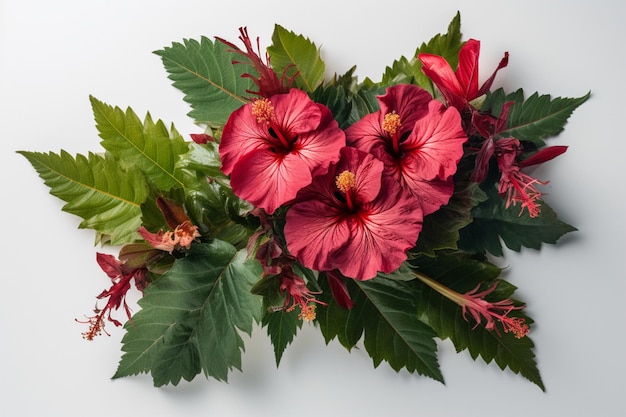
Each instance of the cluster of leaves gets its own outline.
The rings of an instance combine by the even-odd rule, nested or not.
[[[80,227],[96,230],[100,242],[115,245],[133,245],[142,240],[137,230],[142,225],[152,231],[168,228],[154,201],[158,196],[178,201],[202,236],[188,251],[162,255],[160,262],[147,265],[150,283],[139,303],[141,308],[125,326],[124,353],[114,377],[151,373],[156,386],[179,383],[180,379],[190,380],[200,373],[225,381],[233,368],[241,369],[241,354],[244,349],[241,331],[250,334],[256,322],[265,327],[274,346],[277,364],[302,325],[295,312],[268,310],[285,298],[270,280],[259,286],[262,274],[259,263],[247,256],[246,243],[259,226],[255,217],[249,214],[251,207],[233,194],[221,170],[217,142],[201,144],[186,140],[173,128],[147,114],[143,121],[131,110],[113,107],[91,97],[91,102],[104,153],[86,156],[22,151],[55,196],[66,202],[63,210],[83,218]],[[458,351],[466,350],[473,356],[520,374],[543,389],[530,339],[489,331],[464,319],[460,308],[415,278],[415,269],[460,293],[498,282],[495,299],[512,298],[515,287],[500,278],[500,270],[486,259],[488,255],[502,256],[503,245],[518,252],[522,247],[539,249],[543,243],[552,243],[575,228],[561,221],[544,201],[540,217],[534,219],[514,208],[506,208],[496,189],[496,172],[480,185],[465,180],[474,163],[470,158],[459,165],[455,192],[449,204],[425,219],[423,232],[406,265],[396,272],[363,282],[350,281],[348,287],[355,306],[348,310],[336,305],[324,274],[299,268],[302,275],[328,306],[319,306],[316,321],[327,343],[335,338],[349,350],[362,340],[376,367],[384,360],[395,370],[403,369],[443,381],[437,358],[437,339],[450,339]],[[416,53],[426,52],[444,56],[454,69],[462,42],[458,13],[446,32],[419,46],[410,58],[402,57],[387,68],[379,83],[368,79],[358,83],[353,69],[325,81],[325,66],[318,49],[311,41],[276,24],[268,52],[275,73],[293,77],[294,85],[331,109],[340,127],[345,128],[379,107],[375,98],[390,85],[407,82],[419,85],[437,97],[437,90],[422,72]],[[256,74],[253,66],[243,61],[222,42],[206,39],[186,40],[157,51],[174,86],[182,91],[192,110],[187,114],[219,142],[220,132],[231,113],[249,100],[254,82],[243,74]],[[513,101],[505,133],[540,149],[545,139],[560,133],[572,111],[588,98],[554,98],[535,94],[527,98],[521,90],[508,94],[500,90],[488,94],[482,109],[497,115],[506,101]],[[521,313],[529,324],[533,320]]]

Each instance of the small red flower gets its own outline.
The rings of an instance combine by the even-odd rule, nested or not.
[[[511,332],[519,339],[527,335],[529,331],[529,327],[525,322],[524,318],[508,316],[513,310],[521,310],[525,306],[515,306],[512,300],[508,299],[492,302],[486,301],[484,298],[493,292],[499,283],[495,283],[489,288],[481,292],[478,291],[481,286],[478,286],[464,294],[459,293],[428,277],[418,273],[417,278],[431,288],[458,305],[462,308],[462,316],[467,321],[467,314],[471,315],[476,323],[473,328],[474,330],[484,320],[486,329],[490,331],[495,330],[498,335],[500,334],[496,324],[500,323],[505,333]]]
[[[313,176],[325,173],[330,163],[335,162],[339,159],[339,151],[345,144],[345,135],[333,118],[331,111],[324,105],[313,102],[304,91],[293,89],[288,94],[278,94],[266,99],[260,99],[248,104],[233,112],[225,126],[219,147],[223,172],[230,177],[232,189],[236,195],[271,214],[282,205],[292,200],[300,189],[310,184]]]
[[[422,70],[429,77],[442,93],[448,105],[457,108],[462,114],[471,106],[470,102],[489,91],[497,73],[500,69],[506,67],[508,63],[508,52],[506,52],[493,74],[479,88],[478,81],[479,77],[478,72],[479,66],[480,44],[478,40],[470,39],[460,48],[457,68],[454,72],[446,59],[440,56],[424,53],[418,54],[418,58],[422,63]]]
[[[309,322],[315,319],[316,315],[316,304],[327,305],[315,298],[316,293],[310,291],[307,287],[303,279],[294,273],[291,267],[284,267],[280,275],[280,291],[286,294],[285,302],[281,309],[283,309],[287,312],[293,311],[296,307],[300,307],[301,311],[298,316],[298,318]]]
[[[276,74],[270,65],[269,56],[265,53],[265,63],[261,57],[259,38],[256,39],[256,52],[248,33],[247,28],[244,27],[239,29],[240,34],[239,38],[244,44],[246,50],[244,51],[232,43],[216,36],[216,39],[231,48],[231,50],[243,56],[256,70],[259,75],[254,75],[247,73],[243,75],[243,77],[252,79],[258,88],[258,91],[248,91],[249,93],[263,97],[269,97],[273,95],[288,92],[290,86],[297,73],[289,79],[285,79],[283,75],[280,79]],[[233,61],[236,65],[239,61]]]
[[[469,313],[476,322],[475,328],[485,319],[485,328],[490,331],[494,329],[497,333],[496,321],[500,323],[505,333],[511,332],[519,339],[527,335],[530,330],[524,319],[519,317],[511,317],[508,315],[511,311],[523,309],[523,307],[514,306],[513,302],[509,299],[493,302],[488,302],[484,298],[495,290],[497,286],[497,282],[485,291],[478,292],[479,286],[468,292],[462,295],[459,304],[462,308],[463,317],[467,320],[466,314]]]
[[[519,203],[521,204],[520,216],[526,208],[531,218],[536,217],[540,215],[540,202],[542,194],[537,188],[538,185],[546,185],[548,181],[542,182],[521,171],[521,168],[542,163],[554,158],[566,151],[567,146],[556,146],[544,148],[528,158],[518,162],[517,158],[521,155],[522,147],[519,141],[513,138],[499,139],[495,143],[495,153],[501,175],[498,187],[499,194],[506,199],[506,208]]]
[[[112,310],[116,310],[123,306],[129,320],[131,319],[131,312],[126,302],[126,294],[131,287],[130,283],[133,278],[140,291],[145,285],[145,278],[146,272],[145,268],[127,268],[124,263],[118,260],[112,255],[97,253],[97,261],[99,265],[112,281],[112,286],[107,290],[103,290],[97,297],[98,300],[108,298],[105,307],[101,309],[96,306],[94,309],[95,316],[87,317],[87,321],[76,321],[89,324],[89,329],[82,334],[84,339],[92,340],[103,332],[108,335],[105,329],[105,319],[117,326],[122,326],[121,322],[111,316]]]
[[[304,188],[286,214],[284,233],[289,252],[308,268],[324,271],[339,270],[344,276],[360,280],[373,279],[379,271],[388,273],[397,269],[407,258],[406,251],[414,246],[422,227],[422,213],[420,203],[393,178],[383,175],[383,163],[369,154],[353,148],[342,148],[340,161],[329,168],[328,173],[315,177],[311,185]]]
[[[165,231],[161,230],[156,233],[151,233],[143,226],[138,230],[142,237],[154,248],[165,251],[171,254],[175,250],[183,248],[188,249],[195,238],[201,237],[197,227],[189,221],[185,221],[174,229],[174,231]]]

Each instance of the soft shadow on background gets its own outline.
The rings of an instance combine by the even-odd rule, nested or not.
[[[1,243],[2,287],[0,291],[0,360],[3,384],[0,396],[0,416],[258,416],[369,415],[481,416],[505,413],[509,416],[623,416],[626,387],[622,376],[626,373],[623,296],[625,292],[623,199],[625,140],[623,133],[624,59],[624,5],[618,1],[589,2],[575,1],[440,1],[436,2],[284,1],[57,1],[1,0],[0,5],[0,175],[4,223]],[[107,279],[96,264],[93,233],[77,229],[78,219],[61,211],[62,202],[53,197],[27,161],[16,150],[84,153],[101,150],[88,99],[90,94],[102,101],[174,124],[181,134],[197,133],[180,92],[172,87],[158,57],[150,53],[181,39],[220,36],[236,42],[239,26],[247,26],[252,36],[260,36],[262,47],[268,46],[275,23],[308,37],[320,47],[329,73],[343,73],[356,64],[358,77],[379,80],[386,66],[446,29],[458,9],[461,13],[463,35],[481,40],[482,76],[487,76],[506,50],[510,53],[509,67],[499,73],[495,86],[576,98],[592,90],[592,98],[574,112],[564,132],[549,143],[571,146],[567,152],[533,174],[549,181],[547,199],[562,219],[580,230],[540,252],[506,253],[507,279],[519,287],[519,297],[528,302],[528,313],[538,322],[531,332],[547,393],[519,376],[473,359],[466,353],[456,354],[450,343],[441,342],[440,361],[447,385],[404,372],[396,373],[384,363],[374,370],[370,358],[358,349],[348,354],[336,341],[326,346],[318,330],[306,324],[277,370],[268,336],[258,327],[247,340],[242,372],[233,371],[227,384],[199,377],[191,383],[156,389],[147,375],[111,381],[120,355],[121,329],[90,343],[80,339],[82,327],[73,320],[92,310],[96,295],[107,286]]]

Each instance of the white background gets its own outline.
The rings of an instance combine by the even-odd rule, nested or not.
[[[625,110],[624,8],[620,1],[471,1],[383,1],[160,1],[66,1],[0,0],[0,183],[2,212],[0,294],[0,415],[5,416],[385,416],[625,416],[626,370],[624,242]],[[482,40],[481,77],[487,77],[507,49],[510,53],[510,66],[499,73],[495,86],[576,98],[591,90],[593,97],[573,114],[564,132],[549,143],[570,145],[568,152],[533,173],[541,179],[549,179],[547,199],[565,221],[581,229],[539,252],[508,253],[504,262],[511,267],[506,277],[519,287],[519,296],[528,302],[528,313],[538,321],[531,332],[547,393],[520,376],[471,359],[466,352],[457,355],[449,342],[441,342],[440,361],[447,385],[403,372],[397,374],[384,363],[376,370],[362,349],[348,353],[335,341],[326,346],[319,331],[307,326],[286,352],[277,370],[268,337],[256,327],[243,358],[243,374],[235,370],[226,384],[200,377],[176,387],[154,388],[148,375],[111,381],[120,355],[121,329],[90,343],[81,339],[82,326],[73,321],[92,310],[96,296],[109,282],[96,264],[93,232],[77,229],[79,219],[61,211],[62,202],[53,196],[18,150],[84,153],[101,150],[88,99],[90,94],[107,103],[172,122],[185,135],[199,131],[186,116],[189,109],[172,85],[154,51],[184,38],[218,35],[236,42],[238,26],[244,26],[267,47],[275,22],[306,36],[320,46],[330,75],[357,65],[359,78],[379,79],[385,67],[446,28],[457,10],[461,11],[463,35]]]

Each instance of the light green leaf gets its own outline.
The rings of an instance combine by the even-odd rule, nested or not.
[[[211,243],[193,245],[185,258],[177,260],[172,268],[148,287],[139,303],[141,310],[124,326],[127,332],[122,341],[124,353],[114,378],[148,372],[152,373],[155,386],[178,383],[182,377],[188,381],[201,371],[219,380],[227,380],[229,371],[234,368],[241,369],[241,356],[244,346],[239,330],[251,334],[253,323],[261,320],[261,297],[252,294],[250,290],[261,274],[260,267],[256,261],[247,259],[246,250],[237,251],[233,245],[214,239]]]
[[[296,87],[308,92],[312,92],[324,81],[325,71],[325,65],[321,58],[319,49],[309,39],[288,30],[279,25],[275,25],[274,32],[272,38],[273,44],[266,49],[270,57],[272,67],[279,77],[285,72],[287,78],[291,78],[297,73],[294,83]]]
[[[160,189],[166,191],[174,187],[183,186],[180,173],[176,172],[175,165],[180,156],[188,151],[188,146],[174,128],[169,132],[163,122],[159,120],[155,125],[149,113],[142,123],[132,109],[128,108],[125,112],[117,107],[112,107],[90,96],[92,107],[98,130],[102,139],[101,145],[115,157],[123,166],[133,170],[137,169],[142,171],[151,182]]]
[[[202,37],[200,41],[192,40],[185,40],[181,43],[174,43],[170,46],[155,52],[162,60],[164,66],[174,86],[185,94],[184,100],[192,105],[192,110],[188,114],[196,123],[206,125],[213,128],[219,128],[223,126],[232,112],[247,102],[250,95],[247,91],[254,88],[254,82],[249,78],[241,76],[247,73],[253,75],[257,73],[250,64],[242,63],[233,64],[233,61],[241,61],[241,57],[231,51],[221,42]]]
[[[127,172],[113,159],[89,153],[88,157],[78,155],[74,158],[63,150],[60,154],[19,151],[30,162],[50,189],[50,193],[66,202],[62,210],[80,216],[83,220],[78,227],[92,229],[109,238],[111,244],[116,245],[130,243],[140,238],[137,231],[141,224],[141,205],[149,192],[142,172],[132,170]]]

